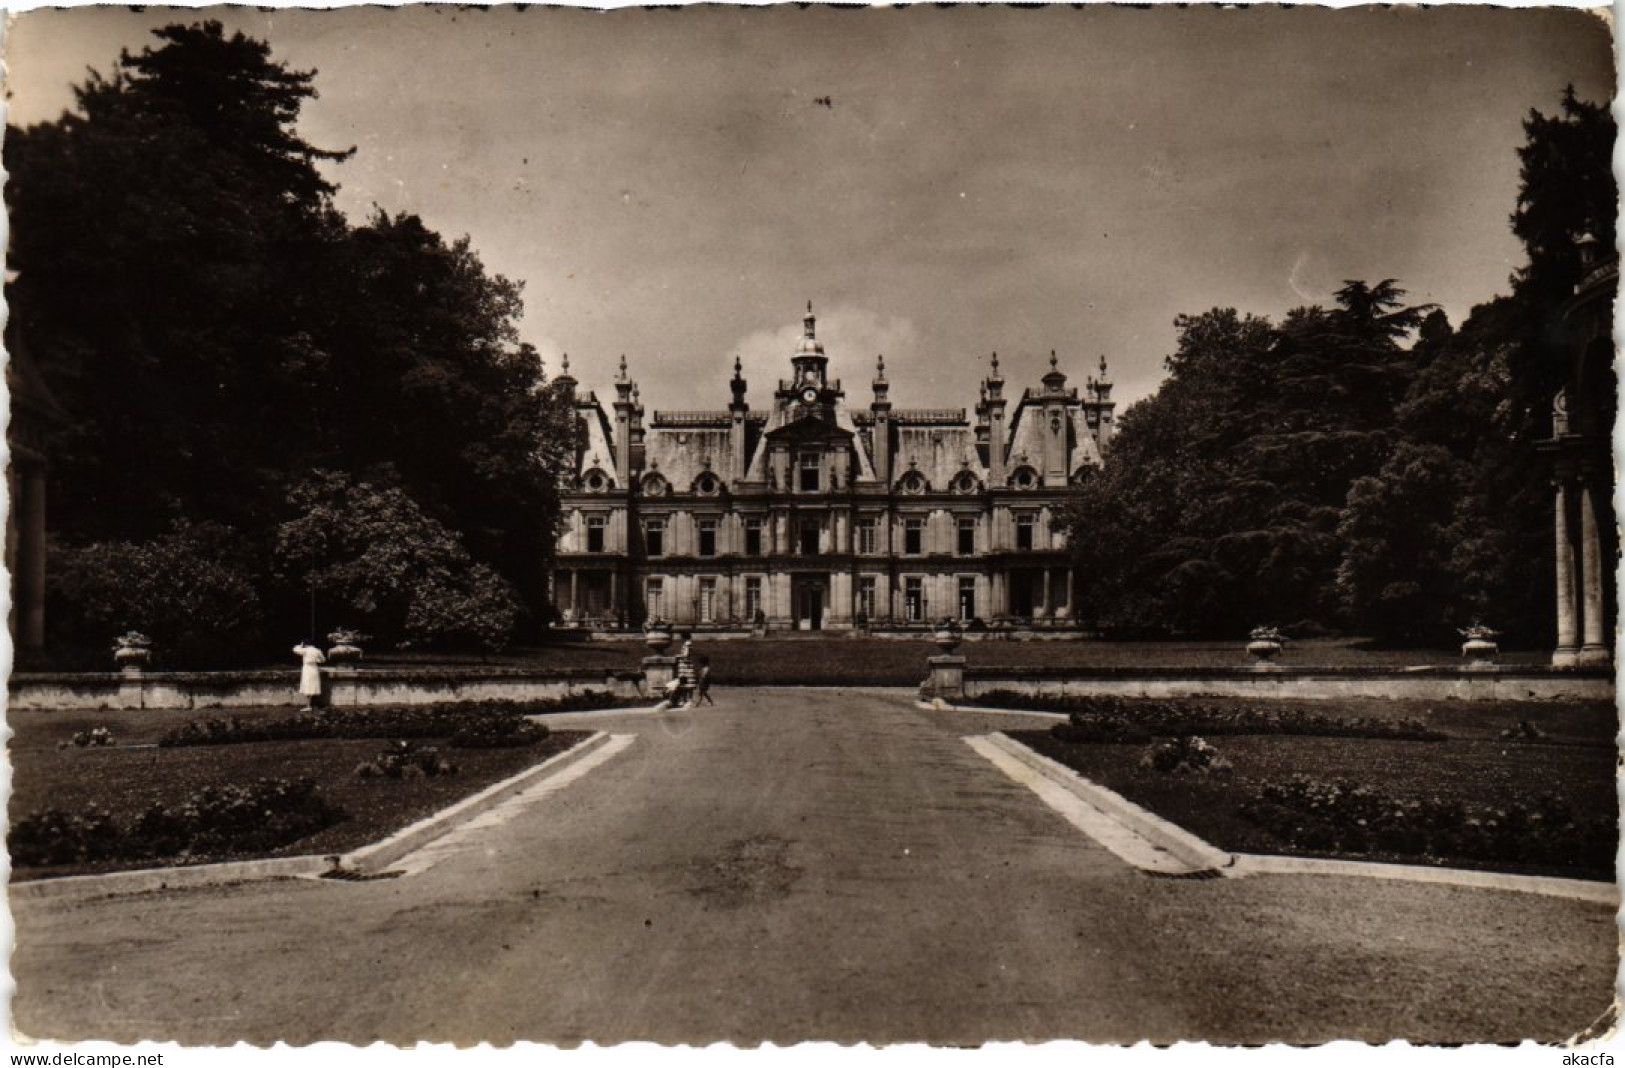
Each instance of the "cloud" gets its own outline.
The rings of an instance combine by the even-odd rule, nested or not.
[[[915,363],[922,357],[919,332],[910,318],[886,315],[867,308],[840,304],[825,308],[814,307],[817,336],[829,358],[828,373],[831,380],[840,379],[848,395],[848,403],[860,406],[868,402],[877,354],[887,356],[889,378],[899,364]],[[739,356],[749,387],[748,398],[754,408],[767,408],[779,380],[791,377],[791,359],[804,332],[799,315],[794,321],[775,328],[759,329],[741,337],[717,363],[731,378],[734,356]],[[722,403],[726,403],[725,383],[717,383],[724,390]]]

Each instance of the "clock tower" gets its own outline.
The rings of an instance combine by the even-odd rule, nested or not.
[[[822,343],[817,340],[815,332],[816,321],[810,300],[804,322],[804,334],[792,359],[795,375],[793,385],[796,391],[801,394],[804,403],[815,403],[827,384],[827,360]],[[809,389],[815,391],[810,400],[804,396]]]

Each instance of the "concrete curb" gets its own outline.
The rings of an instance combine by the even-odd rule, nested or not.
[[[557,724],[565,720],[597,718],[620,716],[637,716],[653,714],[662,710],[658,704],[648,706],[636,706],[569,712],[542,713],[527,715],[525,719],[544,725]]]
[[[997,716],[1032,717],[1051,719],[1060,721],[1069,719],[1069,713],[1061,712],[1037,711],[958,705],[939,699],[928,701],[918,701],[917,707],[926,710]]]
[[[332,868],[324,856],[294,856],[191,866],[157,868],[36,880],[11,884],[6,888],[11,901],[97,897],[278,878],[313,878]],[[340,858],[340,868],[372,872],[485,812],[510,796],[559,771],[610,741],[609,733],[596,732],[568,750],[495,784],[378,842],[357,849]]]
[[[1191,856],[1204,856],[1215,862],[1203,865],[1233,879],[1258,875],[1320,875],[1372,878],[1534,894],[1616,906],[1621,904],[1620,887],[1614,883],[1543,876],[1518,875],[1453,868],[1285,856],[1225,853],[1191,833],[1151,813],[1118,794],[1041,755],[999,732],[987,736],[996,747],[1051,779],[1165,851],[1188,863]],[[1195,853],[1181,852],[1194,847]],[[1171,832],[1176,838],[1163,838]]]
[[[1554,877],[1518,875],[1460,869],[1271,855],[1237,854],[1235,865],[1228,874],[1238,877],[1254,875],[1324,875],[1373,878],[1535,894],[1601,904],[1617,908],[1621,902],[1620,887],[1614,883]]]
[[[339,867],[366,873],[375,872],[489,810],[515,794],[574,763],[608,742],[612,736],[600,730],[567,750],[458,802],[377,842],[350,852],[341,858]]]
[[[996,732],[988,737],[997,748],[1048,778],[1194,871],[1223,870],[1235,862],[1234,855],[1218,849],[1193,834],[1137,805],[1111,790],[1094,783],[1071,769],[1039,754],[1002,733]]]
[[[317,875],[329,867],[324,858],[315,856],[297,856],[182,867],[169,867],[35,880],[8,885],[8,896],[13,901],[106,896],[211,885],[263,879],[309,877]]]

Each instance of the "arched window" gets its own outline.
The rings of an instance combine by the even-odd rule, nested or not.
[[[965,470],[956,475],[951,488],[954,493],[964,495],[974,494],[980,491],[980,483],[972,472]]]
[[[588,492],[606,492],[613,484],[612,479],[602,469],[594,468],[589,470],[582,476],[581,483],[583,488]]]
[[[644,477],[641,484],[642,492],[645,496],[652,497],[665,496],[669,491],[669,485],[663,476],[652,473]]]

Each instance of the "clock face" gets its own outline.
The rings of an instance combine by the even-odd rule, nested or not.
[[[818,392],[816,388],[808,387],[802,391],[801,397],[804,403],[810,405],[816,402],[818,398]]]

